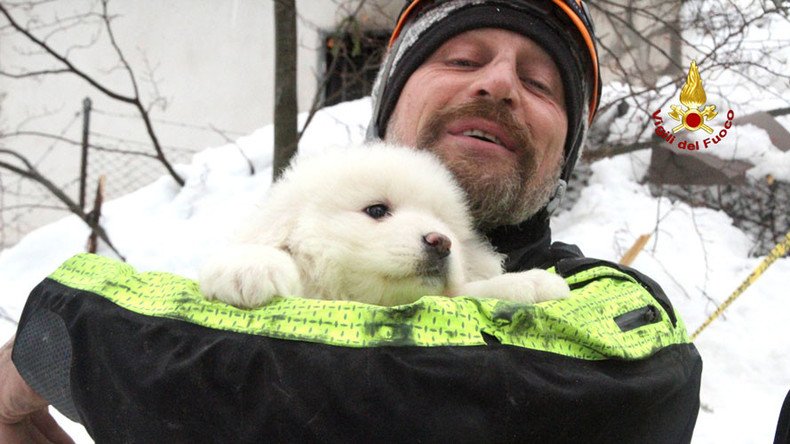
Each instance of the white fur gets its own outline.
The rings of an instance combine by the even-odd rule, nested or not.
[[[209,259],[200,272],[201,289],[206,297],[241,307],[255,307],[265,304],[274,296],[300,296],[321,299],[351,300],[380,305],[398,305],[412,302],[425,295],[490,297],[529,303],[564,297],[570,293],[563,278],[540,269],[502,275],[502,258],[472,228],[463,193],[441,163],[432,154],[407,148],[381,144],[341,149],[322,155],[299,159],[271,189],[266,205],[247,223],[234,244]],[[427,255],[423,235],[439,232],[451,240],[444,273],[424,273]],[[377,220],[364,213],[364,208],[380,203],[390,206],[391,215]]]

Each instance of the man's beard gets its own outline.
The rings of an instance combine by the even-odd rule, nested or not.
[[[482,99],[455,107],[442,110],[431,116],[427,124],[417,136],[417,148],[434,152],[450,170],[467,195],[470,210],[477,228],[484,231],[500,226],[517,224],[531,217],[547,204],[555,191],[562,169],[562,156],[547,177],[538,177],[533,138],[528,128],[518,124],[506,105],[486,99]],[[458,118],[481,117],[498,124],[515,143],[517,162],[502,165],[496,175],[481,168],[481,160],[472,153],[449,147],[450,152],[436,148],[437,143],[447,133],[446,126]]]

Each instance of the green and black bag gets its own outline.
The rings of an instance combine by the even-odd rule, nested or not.
[[[583,442],[689,442],[698,413],[701,360],[681,321],[661,291],[614,264],[583,258],[562,259],[554,268],[572,287],[572,298],[529,305],[487,299],[427,297],[407,306],[381,307],[346,301],[324,301],[296,298],[278,299],[258,310],[243,310],[203,298],[195,281],[162,272],[137,273],[130,265],[86,253],[71,258],[33,290],[21,318],[13,358],[24,378],[66,416],[83,424],[97,442]]]

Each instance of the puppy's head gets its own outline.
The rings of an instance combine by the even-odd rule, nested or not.
[[[346,299],[384,305],[393,305],[412,302],[424,294],[448,294],[465,279],[464,248],[477,241],[464,202],[464,195],[439,161],[428,153],[401,147],[375,145],[342,149],[322,155],[300,159],[295,164],[272,189],[257,229],[271,244],[289,251],[300,268],[307,296],[331,299]]]

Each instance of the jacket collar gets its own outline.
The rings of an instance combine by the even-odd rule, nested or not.
[[[506,271],[510,272],[535,268],[545,268],[554,264],[550,253],[551,233],[548,213],[542,209],[538,214],[527,220],[516,225],[501,226],[484,233],[497,252],[507,255],[504,265]]]

